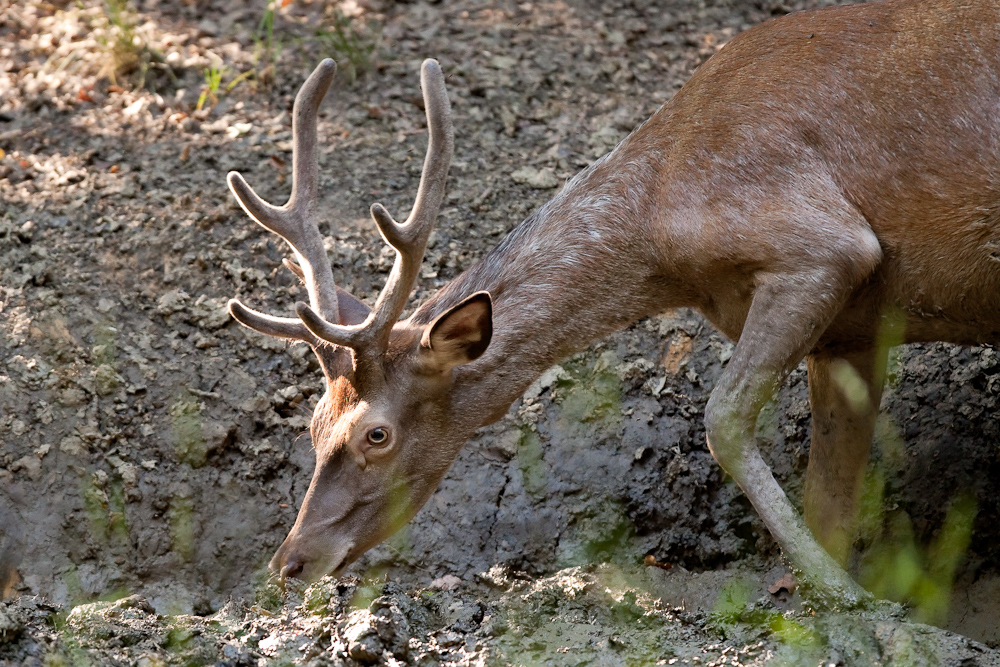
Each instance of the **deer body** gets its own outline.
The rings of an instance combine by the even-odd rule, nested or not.
[[[410,518],[424,503],[475,428],[499,419],[535,378],[556,361],[643,317],[677,306],[696,307],[738,345],[705,410],[710,451],[740,485],[791,562],[823,593],[838,601],[859,601],[866,595],[841,569],[853,538],[854,508],[874,429],[887,351],[879,338],[889,318],[903,319],[903,341],[997,342],[1000,322],[1000,8],[989,2],[892,0],[790,15],[741,34],[704,65],[675,97],[610,153],[575,178],[480,262],[425,302],[407,321],[395,323],[405,302],[395,284],[414,279],[423,245],[399,240],[405,233],[426,243],[426,231],[393,222],[381,208],[372,215],[401,258],[372,313],[321,277],[328,260],[299,239],[311,234],[272,223],[238,176],[229,182],[249,213],[292,243],[313,304],[298,306],[298,319],[269,318],[235,303],[234,317],[258,330],[311,343],[322,363],[329,385],[312,423],[318,466],[294,528],[271,564],[284,575],[310,579],[338,571]],[[761,458],[753,437],[757,414],[786,376],[806,356],[814,424],[802,523]],[[437,66],[425,65],[425,91],[432,141],[414,215],[434,217],[450,155],[450,128],[433,115],[448,110],[442,82],[427,86]],[[317,107],[325,87],[320,66],[299,97]],[[306,182],[308,171],[300,171],[299,100],[296,104],[296,179]],[[843,391],[844,368],[864,389],[860,398]]]

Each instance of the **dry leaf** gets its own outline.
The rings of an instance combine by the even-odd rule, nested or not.
[[[772,595],[776,595],[782,591],[787,591],[789,594],[794,593],[797,587],[797,582],[794,576],[790,573],[786,573],[786,574],[769,587],[768,590]]]
[[[657,567],[664,570],[668,570],[672,569],[672,564],[657,561],[656,557],[652,555],[647,555],[644,559],[644,563],[646,566]]]

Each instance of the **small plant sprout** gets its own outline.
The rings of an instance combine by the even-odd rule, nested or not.
[[[218,103],[218,94],[225,68],[220,65],[214,64],[204,70],[204,84],[196,106],[197,111],[202,110],[206,101],[210,101],[213,106]]]
[[[97,39],[107,53],[108,57],[101,74],[108,76],[112,84],[119,85],[127,81],[137,88],[146,88],[155,89],[155,77],[151,76],[153,70],[162,69],[173,79],[173,73],[166,64],[161,54],[150,47],[137,29],[138,21],[134,7],[126,0],[107,0],[103,3],[105,24],[104,29],[98,33]]]
[[[325,51],[333,55],[352,83],[372,67],[380,35],[379,27],[373,23],[363,21],[360,16],[349,16],[339,8],[334,7],[325,17],[315,34]]]
[[[276,66],[283,48],[283,44],[280,37],[276,35],[275,26],[276,18],[278,9],[287,6],[291,0],[269,0],[257,28],[257,34],[253,37],[256,47],[256,79],[264,83],[268,82],[273,78]]]

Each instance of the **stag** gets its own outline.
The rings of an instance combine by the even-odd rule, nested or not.
[[[288,241],[296,260],[285,264],[305,282],[310,304],[296,303],[295,317],[271,317],[231,301],[233,318],[258,332],[310,344],[327,379],[310,427],[316,455],[314,475],[292,530],[270,563],[281,576],[310,580],[341,572],[360,555],[404,524],[429,498],[466,440],[479,428],[497,420],[546,368],[613,331],[668,308],[694,307],[737,345],[707,404],[705,419],[709,450],[745,493],[790,562],[820,598],[853,605],[869,597],[842,568],[851,547],[858,498],[882,388],[887,351],[878,338],[892,312],[903,324],[902,342],[993,343],[1000,331],[1000,49],[1000,6],[990,0],[892,0],[792,14],[763,24],[736,37],[701,67],[671,100],[609,153],[575,177],[486,256],[400,321],[443,195],[453,142],[449,103],[439,65],[428,59],[421,72],[429,133],[427,156],[412,214],[400,224],[376,203],[370,215],[397,257],[384,289],[371,309],[336,286],[315,220],[317,159],[316,113],[336,71],[333,61],[323,61],[297,94],[294,115],[294,174],[291,198],[282,208],[265,204],[235,172],[228,185],[252,219]],[[753,434],[759,411],[804,357],[807,361],[813,425],[802,520],[760,456]],[[839,379],[846,371],[863,391],[848,395]]]

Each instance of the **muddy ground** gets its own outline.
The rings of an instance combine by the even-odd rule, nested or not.
[[[550,371],[502,420],[469,442],[432,499],[403,532],[362,559],[347,578],[280,595],[262,569],[292,524],[313,467],[307,422],[324,386],[309,349],[264,338],[231,322],[223,306],[234,294],[260,308],[286,312],[301,292],[295,277],[279,266],[285,248],[245,217],[225,188],[225,173],[238,168],[266,199],[283,202],[289,182],[292,95],[317,61],[331,55],[343,66],[319,120],[323,230],[338,283],[371,303],[392,264],[365,212],[376,199],[402,218],[413,200],[426,141],[416,72],[423,57],[440,59],[453,104],[457,146],[447,196],[416,292],[417,302],[470,265],[576,172],[607,151],[676,91],[696,67],[742,29],[814,2],[542,2],[340,3],[294,0],[275,14],[271,34],[265,2],[147,0],[115,12],[117,4],[28,1],[0,3],[0,460],[0,567],[0,664],[639,664],[999,664],[1000,422],[995,418],[1000,360],[992,348],[910,347],[895,353],[866,494],[867,511],[853,571],[872,591],[910,604],[851,614],[812,613],[797,594],[774,586],[786,573],[774,544],[736,486],[722,475],[707,450],[700,415],[733,346],[692,311],[665,312],[602,341]],[[784,489],[798,503],[808,451],[809,419],[804,370],[798,370],[762,419],[758,435]]]

